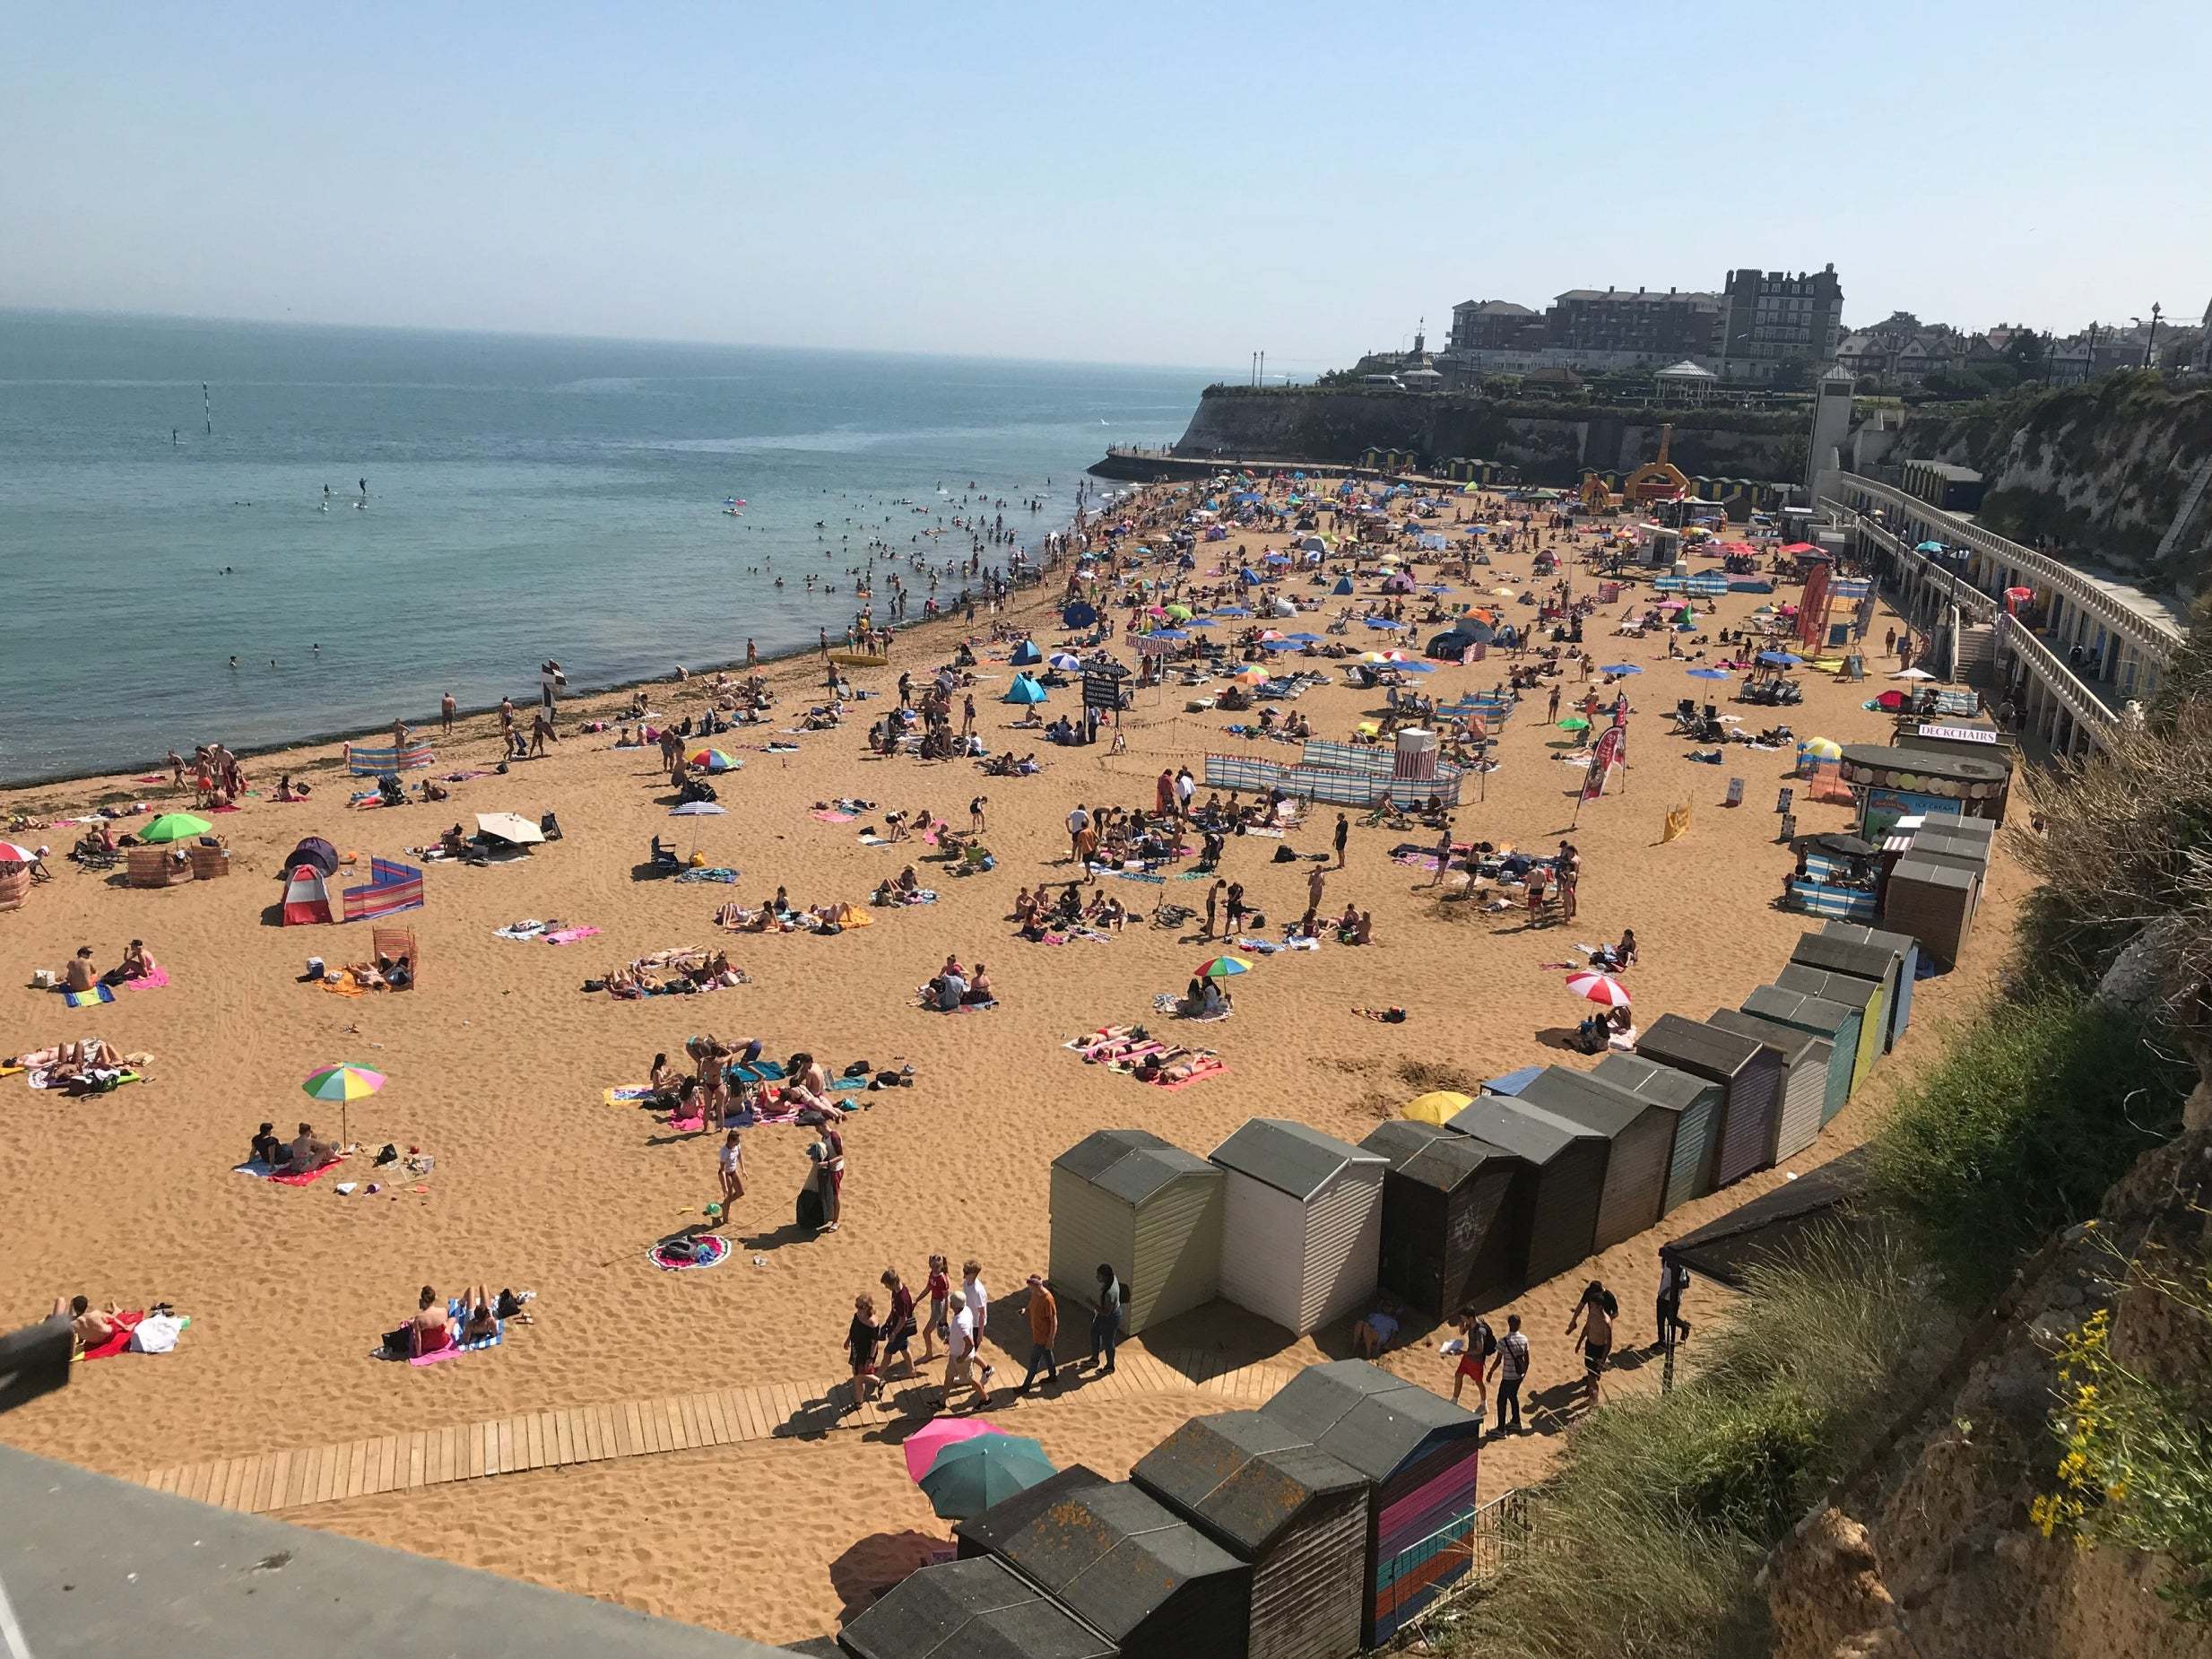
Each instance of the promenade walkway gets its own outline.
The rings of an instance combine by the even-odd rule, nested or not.
[[[525,1412],[469,1423],[191,1464],[151,1466],[133,1476],[138,1484],[247,1514],[274,1513],[360,1497],[612,1459],[650,1456],[733,1444],[809,1439],[846,1430],[888,1430],[889,1438],[928,1421],[932,1413],[872,1403],[851,1411],[848,1377],[827,1378]],[[1296,1375],[1297,1367],[1265,1363],[1231,1367],[1205,1352],[1168,1351],[1155,1355],[1124,1346],[1111,1377],[1087,1371],[1078,1385],[1034,1394],[1022,1404],[1024,1415],[1063,1403],[1139,1398],[1180,1393],[1193,1395],[1193,1412],[1257,1407]],[[934,1371],[903,1389],[923,1398],[934,1397]],[[997,1380],[1001,1394],[1018,1381],[1002,1360]]]

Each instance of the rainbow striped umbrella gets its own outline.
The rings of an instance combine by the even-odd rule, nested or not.
[[[383,1074],[369,1069],[345,1063],[340,1063],[319,1070],[304,1081],[302,1090],[311,1098],[324,1101],[347,1102],[364,1098],[379,1090],[386,1081]]]
[[[690,765],[702,768],[711,773],[737,769],[742,766],[742,760],[717,749],[704,749],[690,757]]]
[[[1222,977],[1243,974],[1250,970],[1253,965],[1247,960],[1231,956],[1220,956],[1210,960],[1196,969],[1196,977],[1202,978]]]

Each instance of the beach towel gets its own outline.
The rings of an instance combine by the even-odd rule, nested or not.
[[[349,970],[342,969],[327,975],[319,984],[321,990],[328,994],[357,997],[366,995],[365,988],[354,981]]]
[[[738,870],[727,867],[699,867],[687,869],[679,873],[675,880],[680,882],[709,882],[733,884],[738,881]]]
[[[832,1092],[866,1090],[871,1080],[866,1075],[839,1077],[828,1085]]]
[[[150,974],[135,978],[126,979],[117,982],[123,989],[145,990],[167,987],[172,981],[167,969],[157,966]]]
[[[448,1320],[453,1328],[451,1333],[454,1339],[447,1346],[431,1354],[411,1356],[408,1362],[411,1366],[424,1367],[500,1344],[503,1341],[504,1321],[499,1321],[490,1335],[464,1342],[459,1340],[459,1327],[463,1314],[460,1299],[450,1299],[448,1302]]]
[[[934,904],[939,899],[936,890],[924,889],[902,897],[899,901],[903,905],[911,906]]]
[[[727,1070],[727,1076],[755,1083],[779,1081],[788,1075],[782,1063],[764,1059],[753,1062],[733,1064]]]
[[[101,983],[86,991],[65,991],[64,995],[67,1007],[76,1009],[112,1003],[116,1000],[112,988]]]
[[[87,1361],[104,1359],[125,1352],[128,1348],[134,1329],[146,1316],[144,1309],[128,1312],[119,1312],[114,1316],[115,1334],[96,1347],[89,1347],[74,1357],[78,1359]]]
[[[340,1160],[334,1159],[311,1171],[301,1173],[281,1173],[275,1167],[256,1159],[234,1167],[235,1172],[291,1186],[304,1186],[311,1184],[338,1167]]]
[[[26,1076],[27,1086],[36,1090],[56,1089],[67,1090],[71,1088],[73,1080],[66,1079],[54,1080],[47,1068],[35,1068],[29,1071]],[[118,1073],[96,1074],[96,1079],[108,1079],[105,1088],[96,1088],[86,1092],[98,1093],[123,1084],[143,1081],[141,1074],[133,1070],[126,1069]]]
[[[544,934],[546,924],[535,919],[525,919],[494,930],[494,936],[518,942],[529,942]]]
[[[1106,872],[1121,879],[1131,880],[1155,885],[1165,885],[1167,878],[1163,875],[1145,871],[1113,870]]]
[[[810,815],[815,820],[825,823],[838,824],[853,821],[855,815],[852,813],[839,811],[812,811]]]
[[[732,1253],[732,1245],[725,1237],[709,1234],[696,1237],[690,1241],[695,1254],[689,1258],[671,1257],[667,1244],[657,1246],[648,1254],[655,1264],[665,1271],[676,1272],[715,1266],[725,1262]]]
[[[1228,1068],[1217,1056],[1210,1054],[1201,1056],[1192,1072],[1184,1077],[1173,1079],[1163,1078],[1152,1081],[1151,1086],[1172,1091],[1182,1089],[1225,1072]]]
[[[626,1085],[609,1088],[602,1091],[604,1103],[610,1106],[634,1105],[654,1098],[654,1091],[650,1085]]]
[[[547,933],[544,936],[545,942],[552,945],[567,945],[587,938],[600,935],[602,930],[590,926],[565,928]]]

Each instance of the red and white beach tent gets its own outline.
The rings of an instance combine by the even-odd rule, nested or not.
[[[287,925],[320,923],[330,924],[334,922],[325,877],[313,864],[302,863],[293,866],[286,889],[282,911],[282,925]]]

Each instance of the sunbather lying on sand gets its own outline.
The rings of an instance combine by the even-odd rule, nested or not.
[[[49,1318],[70,1318],[73,1340],[79,1351],[92,1349],[111,1340],[117,1333],[116,1318],[123,1310],[111,1302],[98,1309],[91,1307],[87,1298],[81,1294],[70,1299],[56,1298]]]
[[[1209,1051],[1198,1051],[1177,1047],[1145,1055],[1133,1068],[1132,1075],[1147,1083],[1160,1084],[1186,1081],[1215,1056]]]

